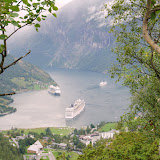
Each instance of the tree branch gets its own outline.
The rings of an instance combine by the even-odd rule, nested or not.
[[[22,56],[7,66],[2,69],[5,70],[10,67],[14,65],[20,60],[25,57],[29,54],[31,53],[31,49],[30,51],[23,56]]]
[[[8,36],[5,40],[7,40],[20,29],[24,27],[33,23],[42,12],[40,12],[40,13],[36,15],[36,16],[31,22],[27,23],[22,26],[18,28]]]
[[[148,33],[148,21],[150,16],[151,10],[151,0],[147,0],[147,8],[145,13],[144,16],[142,28],[143,36],[146,42],[150,45],[153,50],[155,50],[159,55],[160,53],[160,46],[157,45],[151,38]]]
[[[156,9],[151,9],[151,13],[154,12],[155,12],[160,10],[160,8],[154,8]]]
[[[11,95],[17,94],[15,92],[11,92],[11,93],[0,94],[0,96],[4,96]]]

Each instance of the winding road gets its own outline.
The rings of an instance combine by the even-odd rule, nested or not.
[[[51,153],[53,152],[44,153],[40,152],[42,153],[39,153],[39,156],[38,154],[36,160],[41,160],[39,159],[43,156],[48,156],[50,160],[56,160],[55,156]]]

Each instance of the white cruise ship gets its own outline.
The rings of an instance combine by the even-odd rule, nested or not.
[[[48,89],[48,92],[53,95],[60,96],[61,92],[60,88],[61,87],[57,86],[50,85]]]
[[[105,81],[101,81],[99,85],[101,87],[106,85],[108,83]]]
[[[66,108],[65,111],[65,118],[66,120],[70,120],[74,118],[78,115],[83,111],[85,107],[85,103],[84,100],[79,99],[77,100],[76,100],[74,104],[71,104],[71,106]]]

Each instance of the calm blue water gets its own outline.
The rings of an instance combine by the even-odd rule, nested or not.
[[[15,102],[10,105],[17,108],[17,112],[0,118],[0,129],[10,129],[11,127],[24,128],[50,127],[55,126],[68,126],[79,127],[91,124],[91,123],[96,124],[102,121],[118,121],[120,117],[126,110],[128,106],[129,102],[129,88],[123,87],[120,83],[116,84],[114,79],[111,79],[106,75],[94,72],[75,70],[58,69],[49,72],[50,76],[59,84],[62,93],[60,97],[56,97],[48,94],[47,90],[39,91],[32,91],[18,94],[13,96]],[[73,120],[69,122],[65,122],[64,116],[65,108],[69,106],[72,103],[79,98],[85,100],[86,104],[85,110],[80,116]],[[103,80],[107,81],[107,85],[103,87],[99,87],[99,83]]]

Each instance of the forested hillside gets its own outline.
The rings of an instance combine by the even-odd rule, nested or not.
[[[56,85],[56,83],[47,73],[40,69],[32,65],[21,60],[15,65],[9,68],[3,73],[0,76],[0,93],[4,94],[2,93],[18,92],[30,90],[34,90],[45,89],[51,84]],[[5,114],[9,112],[13,112],[17,110],[16,109],[6,106],[13,101],[12,100],[10,97],[1,97],[0,100],[0,111],[1,115]],[[8,64],[14,60],[15,59],[11,56],[8,56],[6,60],[6,64]]]
[[[56,84],[52,78],[47,73],[35,66],[30,64],[23,61],[19,61],[17,64],[9,68],[1,75],[0,76],[0,82],[1,80],[0,87],[0,93],[10,92],[15,91],[29,90],[36,89],[42,89],[48,87],[49,84]],[[8,56],[6,60],[6,64],[8,64],[14,60],[15,59],[11,56]]]

